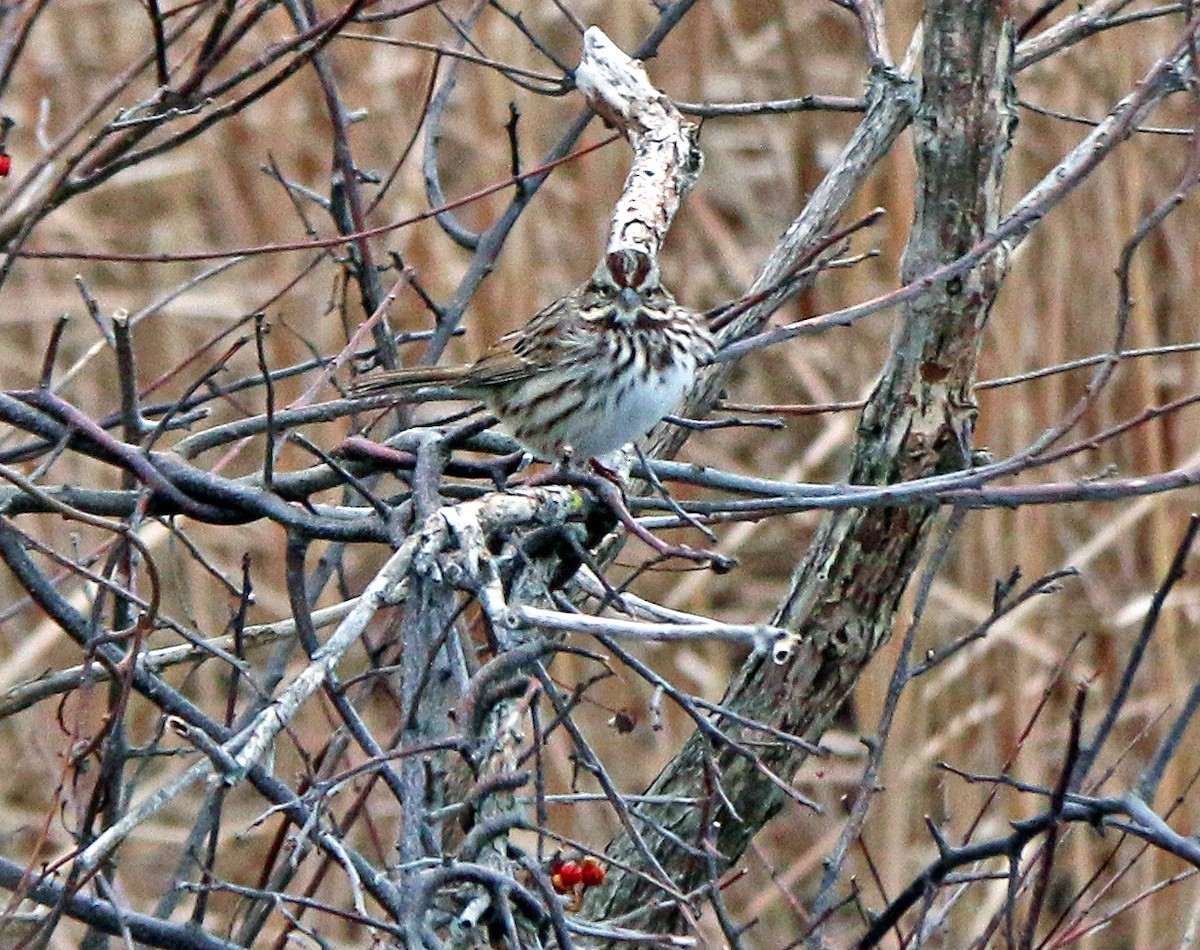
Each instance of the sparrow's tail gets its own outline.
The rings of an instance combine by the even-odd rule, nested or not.
[[[427,366],[407,368],[379,373],[357,379],[350,388],[355,395],[379,393],[384,391],[409,392],[425,386],[453,386],[461,381],[467,366]]]

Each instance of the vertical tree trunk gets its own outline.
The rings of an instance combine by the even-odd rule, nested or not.
[[[935,509],[914,506],[838,512],[823,524],[796,573],[775,622],[801,633],[803,645],[786,665],[776,666],[766,657],[751,657],[727,692],[724,703],[734,711],[813,741],[822,735],[864,667],[890,635],[899,598],[916,567]],[[1003,165],[1014,123],[1010,74],[1014,39],[1007,3],[964,4],[955,0],[931,0],[925,8],[921,101],[914,120],[919,180],[917,205],[902,269],[906,282],[966,253],[999,219]],[[860,420],[850,479],[854,484],[885,484],[967,466],[976,411],[971,389],[983,328],[1006,271],[1002,257],[996,254],[965,277],[940,286],[904,309],[886,366]],[[698,846],[709,831],[725,862],[735,862],[764,823],[779,810],[786,797],[760,767],[696,734],[653,783],[651,795],[711,796],[711,807],[647,806],[643,812],[684,841]],[[625,914],[662,898],[647,880],[614,869],[604,889],[595,894],[588,910],[599,919]],[[710,877],[708,862],[687,854],[667,836],[648,833],[657,858],[673,874],[681,892],[694,888]],[[793,745],[766,746],[759,761],[786,782],[803,762],[804,753]],[[678,908],[667,907],[636,923],[654,932],[676,924]],[[626,837],[611,844],[611,855],[639,867],[642,862]],[[732,735],[761,741],[764,736],[721,724]],[[711,787],[709,762],[715,764],[722,792],[714,795]]]

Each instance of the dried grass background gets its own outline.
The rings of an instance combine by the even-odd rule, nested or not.
[[[1034,601],[989,636],[913,686],[902,704],[878,796],[852,863],[867,905],[880,906],[936,855],[923,816],[961,835],[989,792],[937,771],[937,762],[991,774],[1015,754],[1017,778],[1052,785],[1061,761],[1073,683],[1089,679],[1098,711],[1199,494],[1188,490],[1123,502],[973,513],[935,589],[919,643],[924,651],[967,631],[989,612],[992,585],[1018,565],[1028,579],[1067,564],[1083,572],[1057,595]],[[282,188],[259,168],[271,158],[287,178],[327,194],[330,174],[330,124],[311,70],[216,130],[56,211],[33,232],[30,248],[174,253],[305,240],[304,226]],[[1046,219],[1017,254],[980,362],[982,380],[1105,351],[1114,332],[1116,257],[1141,216],[1172,190],[1183,163],[1184,138],[1143,134]],[[662,270],[683,302],[700,309],[740,294],[858,119],[822,112],[705,122],[706,170],[675,225]],[[649,73],[676,100],[742,101],[812,94],[860,95],[865,61],[852,18],[821,0],[706,0],[671,35]],[[136,327],[142,386],[171,373],[209,339],[266,307],[274,367],[338,351],[362,314],[328,262],[289,287],[311,253],[258,255],[196,286]],[[465,360],[591,272],[629,157],[620,142],[558,169],[521,220],[473,305],[452,357]],[[86,315],[72,277],[81,274],[103,310],[137,312],[209,266],[21,260],[0,295],[0,380],[5,388],[32,385],[54,320],[73,314],[58,372],[80,361],[63,394],[95,414],[117,408],[113,359]],[[808,763],[797,787],[826,808],[820,817],[791,806],[761,835],[728,899],[759,924],[746,937],[749,947],[783,948],[804,929],[802,909],[812,894],[865,758],[856,736],[872,730],[890,671],[888,649],[866,673],[841,728],[826,737],[836,756]],[[13,181],[125,65],[149,48],[145,11],[133,3],[62,0],[36,26],[3,110],[15,118]],[[59,856],[84,788],[67,788],[63,813],[50,813],[70,740],[58,723],[104,705],[85,691],[58,710],[52,701],[0,724],[0,852],[33,863]],[[485,68],[463,64],[444,132],[442,171],[449,196],[460,197],[511,173],[504,126],[516,101],[522,159],[530,167],[580,109],[579,97],[535,98]],[[720,549],[742,559],[733,575],[663,572],[639,584],[639,592],[687,610],[738,620],[768,619],[819,518],[806,514],[720,529]],[[744,361],[727,396],[734,403],[820,403],[863,398],[883,361],[893,314],[880,314],[849,329],[782,346]],[[386,174],[418,122],[433,60],[427,52],[342,39],[327,51],[348,107],[365,112],[351,134],[359,166]],[[1021,74],[1021,98],[1078,116],[1100,118],[1160,53],[1172,35],[1168,24],[1142,24],[1096,37]],[[843,477],[854,413],[790,417],[786,429],[704,432],[691,438],[684,457],[726,469],[791,480],[833,481]],[[1136,261],[1132,347],[1198,340],[1200,231],[1194,201],[1172,216]],[[1154,747],[1164,711],[1182,701],[1200,669],[1200,588],[1189,578],[1175,591],[1113,749],[1131,748],[1113,783],[1127,782]],[[869,236],[882,255],[851,270],[829,274],[778,319],[832,310],[894,287],[912,204],[913,162],[906,137],[857,201],[859,212],[881,204],[889,215]],[[588,718],[595,741],[629,791],[645,785],[689,731],[681,716],[651,730],[642,683],[608,683]],[[1079,372],[980,393],[980,442],[999,458],[1026,445],[1079,397],[1087,376]],[[1194,408],[1141,426],[1127,437],[1036,476],[1073,479],[1115,467],[1125,474],[1160,472],[1200,454],[1200,414]],[[47,669],[78,663],[78,650],[5,577],[0,615],[0,691]],[[1190,877],[1148,897],[1072,947],[1176,948],[1197,925],[1200,882]],[[280,529],[264,524],[193,531],[211,561],[233,577],[249,551],[257,599],[251,622],[287,616]],[[1195,353],[1128,361],[1085,424],[1092,432],[1196,389],[1200,359]],[[194,818],[195,802],[168,809],[124,846],[120,886],[130,906],[147,910]],[[168,578],[168,611],[210,636],[224,630],[235,602],[162,532],[147,537]],[[429,221],[375,239],[379,260],[398,250],[437,300],[452,293],[468,259]],[[1084,126],[1022,110],[1006,193],[1014,201],[1087,131]],[[252,884],[277,821],[255,822],[263,803],[241,790],[228,803],[225,878]],[[726,647],[648,648],[641,653],[682,686],[715,701],[739,658]],[[1099,879],[1117,878],[1088,917],[1095,920],[1186,866],[1153,854],[1119,875],[1138,847],[1127,842]],[[1068,833],[1048,914],[1067,906],[1117,840],[1078,827]],[[655,20],[650,3],[571,1],[572,10],[630,48]],[[1004,902],[999,881],[958,905],[934,945],[960,948]],[[1194,737],[1176,758],[1158,801],[1188,798],[1171,817],[1175,828],[1194,829],[1200,814],[1190,788],[1200,763]],[[535,69],[544,66],[510,24],[489,10],[474,35],[489,57]],[[417,151],[369,223],[384,224],[426,209]],[[579,41],[553,3],[526,2],[526,21],[573,64]],[[376,31],[437,44],[451,41],[447,22],[432,7]],[[600,848],[614,829],[601,814],[578,808],[554,814],[559,828]],[[62,549],[88,550],[100,536],[44,518],[38,536]],[[63,456],[48,481],[114,484],[78,457]],[[395,328],[425,329],[431,317],[410,291],[390,311]],[[920,14],[916,0],[887,4],[897,54]],[[1003,791],[984,821],[991,833],[1035,804]],[[315,750],[329,724],[318,703],[294,724],[298,740]],[[358,590],[385,552],[354,551],[345,584]],[[378,795],[372,817],[381,852],[388,850],[395,803]],[[497,194],[458,212],[475,227],[489,222],[507,198]],[[370,945],[359,929],[322,920],[323,933],[341,947]],[[216,422],[262,411],[258,392],[221,404]],[[293,32],[280,10],[265,19],[250,50]],[[151,399],[176,396],[199,369],[169,375]],[[224,689],[224,674],[202,667],[191,675],[194,689]],[[349,429],[334,425],[304,430],[324,447],[335,445]],[[252,443],[225,472],[254,471],[262,446]],[[146,766],[146,791],[180,767],[167,760]],[[638,718],[631,736],[606,726],[617,708]],[[251,346],[230,366],[229,378],[256,372]],[[1027,741],[1019,740],[1046,689],[1050,702]],[[304,376],[278,385],[281,405],[303,392]],[[282,744],[276,770],[291,775],[301,764]],[[1073,640],[1086,635],[1056,686],[1050,685]],[[319,896],[347,905],[336,874]],[[72,946],[82,931],[64,924],[53,945]],[[146,707],[136,741],[147,741],[156,720]],[[216,898],[215,920],[234,913],[236,900]],[[306,204],[318,232],[330,234],[327,216]],[[551,763],[557,782],[571,781],[570,761]],[[555,669],[564,683],[585,672],[563,663]],[[1162,111],[1155,124],[1173,125],[1187,117]],[[48,824],[48,845],[30,850]],[[78,603],[89,592],[68,581]]]

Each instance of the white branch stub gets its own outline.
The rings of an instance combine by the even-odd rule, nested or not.
[[[697,143],[698,127],[685,120],[673,103],[652,85],[640,61],[628,57],[598,27],[592,26],[585,33],[582,60],[575,72],[576,85],[592,108],[627,138],[635,155],[622,192],[614,210],[605,257],[622,251],[643,255],[656,269],[659,250],[683,196],[695,184],[702,166],[702,156]]]

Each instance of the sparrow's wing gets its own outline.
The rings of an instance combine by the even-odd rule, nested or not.
[[[415,367],[374,374],[354,383],[354,393],[365,393],[392,390],[403,392],[426,386],[451,386],[464,396],[485,397],[494,388],[520,382],[575,360],[596,330],[584,326],[578,315],[577,293],[548,305],[523,326],[499,338],[473,364],[445,367]]]
[[[474,364],[451,366],[414,367],[372,374],[355,381],[351,390],[357,395],[387,391],[406,393],[425,387],[444,386],[454,389],[457,395],[474,398],[483,398],[493,388],[527,379],[544,369],[537,362],[514,351],[513,333],[496,341]]]
[[[574,294],[547,306],[522,327],[501,337],[464,373],[463,386],[484,389],[520,382],[572,362],[578,357],[593,334],[592,329],[582,327],[574,305]]]

